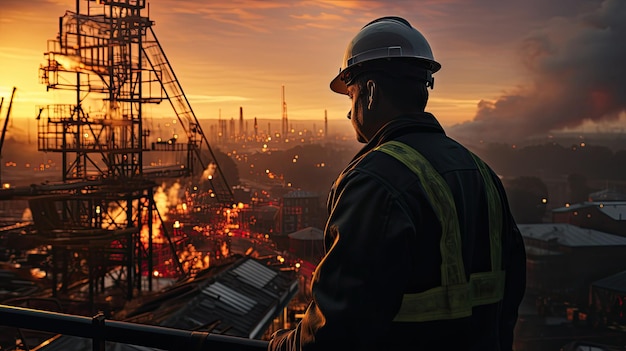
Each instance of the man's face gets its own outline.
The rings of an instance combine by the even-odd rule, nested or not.
[[[357,83],[347,86],[347,94],[352,104],[351,110],[349,112],[349,118],[356,133],[357,140],[362,143],[366,143],[368,139],[365,132],[366,130],[364,114],[367,109],[367,91],[362,91]]]

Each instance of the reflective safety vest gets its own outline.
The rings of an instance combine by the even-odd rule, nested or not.
[[[419,293],[410,293],[404,294],[400,310],[393,320],[399,322],[418,322],[453,319],[471,316],[472,307],[482,305],[495,303],[503,299],[505,273],[501,268],[501,244],[502,214],[501,201],[495,184],[485,163],[472,153],[471,154],[480,171],[485,184],[488,202],[491,271],[472,273],[469,280],[466,279],[462,254],[462,246],[459,223],[452,193],[446,182],[425,157],[408,145],[397,141],[390,141],[373,149],[392,156],[403,163],[419,177],[430,203],[435,211],[442,228],[440,251],[442,259],[441,270],[441,285]]]

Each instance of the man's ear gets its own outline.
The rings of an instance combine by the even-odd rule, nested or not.
[[[374,81],[372,80],[368,80],[366,84],[366,86],[368,90],[368,107],[367,105],[368,110],[372,110],[374,106],[374,104],[378,101],[375,101],[377,92],[376,89],[376,85]]]

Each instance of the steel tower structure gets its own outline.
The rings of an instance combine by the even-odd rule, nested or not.
[[[62,184],[38,186],[32,189],[30,206],[38,233],[52,248],[54,260],[52,266],[53,294],[66,289],[71,272],[67,270],[67,261],[72,255],[85,256],[89,265],[90,300],[101,287],[110,267],[120,267],[117,278],[127,289],[127,298],[132,298],[134,291],[142,290],[142,276],[147,276],[148,284],[152,289],[153,255],[153,223],[161,219],[153,198],[157,179],[194,176],[203,173],[210,185],[205,197],[205,205],[210,208],[232,206],[234,197],[212,150],[153,29],[153,21],[141,14],[146,7],[146,0],[76,0],[76,11],[68,11],[59,18],[59,32],[56,38],[49,41],[44,63],[40,68],[40,81],[50,90],[65,90],[74,95],[73,103],[41,106],[38,117],[38,151],[61,153],[62,160]],[[185,134],[165,141],[149,142],[150,132],[144,125],[144,106],[168,101]],[[157,168],[144,166],[146,151],[183,153],[183,161]],[[173,251],[174,247],[166,229],[161,227]]]

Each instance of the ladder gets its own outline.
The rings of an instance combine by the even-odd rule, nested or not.
[[[188,139],[188,155],[190,172],[194,173],[196,162],[201,168],[201,173],[210,167],[215,168],[215,174],[207,179],[216,196],[218,202],[231,205],[234,201],[234,195],[225,178],[199,122],[193,111],[173,70],[152,28],[148,27],[150,37],[142,44],[142,50],[147,61],[161,85]]]

